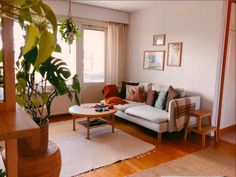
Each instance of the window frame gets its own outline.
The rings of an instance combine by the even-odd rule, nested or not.
[[[106,74],[107,76],[107,70],[106,66],[107,60],[107,25],[101,24],[94,24],[91,22],[86,22],[81,24],[82,34],[84,31],[85,30],[90,30],[99,31],[103,31],[104,33],[104,81],[102,82],[85,82],[84,79],[84,42],[82,39],[82,59],[83,67],[82,72],[83,84],[89,85],[96,84],[105,84],[107,79]]]

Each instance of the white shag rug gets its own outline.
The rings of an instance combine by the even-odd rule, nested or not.
[[[95,128],[90,130],[90,140],[86,139],[86,128],[83,128],[78,125],[76,127],[76,131],[72,131],[72,119],[67,121],[58,122],[54,123],[50,123],[49,128],[49,139],[56,143],[60,149],[62,158],[62,162],[61,177],[66,177],[77,176],[82,173],[98,168],[102,167],[107,166],[116,162],[134,157],[145,153],[155,149],[154,145],[147,143],[137,138],[125,133],[118,129],[115,129],[115,133],[111,132],[112,127],[108,125],[103,127]]]

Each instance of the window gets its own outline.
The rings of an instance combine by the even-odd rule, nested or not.
[[[57,37],[57,43],[60,45],[61,49],[61,53],[54,52],[52,55],[54,57],[62,59],[67,65],[71,73],[71,75],[72,77],[75,73],[76,75],[76,40],[74,40],[72,44],[70,46],[65,42],[62,40],[60,34],[58,30]],[[23,32],[19,24],[18,23],[14,23],[14,46],[15,58],[16,62],[20,54],[20,47],[22,47],[24,43]],[[36,75],[36,80],[38,81],[42,80],[41,79],[40,75]],[[71,84],[71,81],[69,81],[68,84]],[[47,83],[47,84],[51,85],[48,83]]]
[[[105,80],[105,71],[104,73],[105,67],[104,68],[105,62],[105,31],[93,29],[84,29],[83,35],[84,55],[84,60],[83,58],[84,66],[84,82],[87,83],[93,83],[104,82]]]

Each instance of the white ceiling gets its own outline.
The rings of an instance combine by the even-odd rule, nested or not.
[[[157,4],[157,1],[150,1],[140,0],[128,1],[124,0],[118,1],[111,0],[109,1],[89,0],[72,0],[72,2],[76,2],[79,3],[84,4],[101,7],[118,10],[121,11],[127,12],[131,12],[143,9],[155,5],[153,4]],[[64,0],[67,1],[69,0]]]

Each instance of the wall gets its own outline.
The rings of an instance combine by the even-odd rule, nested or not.
[[[122,23],[128,24],[129,22],[129,13],[104,8],[86,5],[84,4],[72,3],[72,9],[71,7],[73,17],[96,20],[100,21],[104,21],[109,22],[107,21]],[[57,15],[61,15],[66,16],[68,15],[68,1],[48,0],[46,1],[45,1],[54,11]]]
[[[221,124],[221,128],[224,128],[236,124],[236,119],[235,121],[236,116],[235,111],[235,84],[236,79],[235,75],[236,75],[235,69],[236,65],[235,60],[235,50],[236,46],[235,44],[236,36],[235,17],[235,3],[232,3],[231,13],[230,26],[228,44],[227,57],[226,62],[225,79],[224,86],[224,90],[222,104]]]
[[[217,63],[221,57],[220,54],[222,40],[221,39],[223,29],[222,22],[224,19],[224,1],[159,1],[157,6],[132,13],[130,17],[128,44],[128,58],[125,64],[126,66],[124,75],[126,80],[145,81],[149,81],[166,85],[172,85],[176,87],[184,88],[190,95],[200,95],[202,99],[202,108],[208,110],[212,110],[216,87],[217,75]],[[143,70],[143,52],[146,50],[164,50],[167,52],[167,42],[183,42],[182,65],[181,67],[169,67],[165,65],[164,71],[148,70]],[[152,46],[152,38],[154,34],[166,34],[166,46]],[[167,59],[167,54],[165,58],[165,64]],[[213,122],[215,125],[215,116]]]

